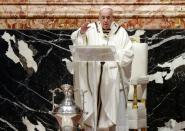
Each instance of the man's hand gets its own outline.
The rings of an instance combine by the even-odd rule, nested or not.
[[[87,31],[89,27],[88,26],[89,22],[84,22],[86,23],[82,24],[80,31],[81,34],[83,34]]]

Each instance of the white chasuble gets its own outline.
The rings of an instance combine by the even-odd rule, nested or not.
[[[115,125],[122,131],[127,130],[126,115],[127,115],[126,110],[127,92],[128,92],[130,75],[131,71],[130,68],[133,57],[133,53],[132,44],[130,40],[126,31],[121,27],[114,22],[111,25],[109,34],[105,35],[102,30],[101,23],[99,22],[88,24],[89,28],[85,34],[81,34],[79,29],[71,34],[71,38],[74,45],[81,45],[86,46],[90,45],[107,46],[114,46],[117,54],[119,58],[119,62],[108,62],[102,63],[97,61],[95,66],[90,62],[74,63],[74,69],[75,73],[74,75],[75,79],[74,84],[75,86],[81,93],[75,96],[75,100],[76,100],[78,104],[80,100],[80,107],[84,108],[84,112],[83,118],[86,125],[93,127],[93,116],[94,112],[93,103],[93,85],[95,84],[97,91],[97,124],[99,128],[104,128],[109,127]],[[96,83],[94,83],[92,75],[94,72],[96,75],[96,80],[95,78]]]

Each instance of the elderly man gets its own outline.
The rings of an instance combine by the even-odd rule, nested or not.
[[[114,61],[106,62],[96,62],[96,69],[88,62],[79,64],[76,68],[77,73],[75,75],[75,83],[76,88],[80,88],[81,91],[87,93],[84,93],[84,113],[85,111],[83,118],[85,127],[88,127],[92,131],[94,121],[93,116],[94,112],[93,103],[93,86],[92,75],[96,70],[97,78],[96,77],[97,83],[95,83],[97,90],[97,124],[98,130],[100,129],[115,130],[124,131],[128,130],[128,125],[126,119],[127,118],[126,111],[127,94],[129,85],[130,73],[130,68],[133,56],[132,44],[127,33],[124,28],[123,28],[114,22],[113,9],[107,6],[105,6],[100,9],[99,14],[99,21],[92,23],[87,22],[83,24],[80,28],[72,33],[71,38],[74,45],[82,45],[86,46],[90,45],[105,46],[114,46],[119,57],[120,62],[112,62]],[[79,100],[79,97],[74,98]]]

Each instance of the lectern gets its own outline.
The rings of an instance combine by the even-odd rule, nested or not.
[[[79,78],[75,78],[75,74],[77,73],[77,70],[75,70],[75,66],[78,66],[78,64],[85,63],[83,62],[91,64],[91,67],[96,70],[97,68],[98,63],[102,62],[113,61],[118,61],[118,56],[117,58],[116,50],[114,46],[70,46],[70,48],[73,58],[74,66],[74,88],[76,84],[75,83],[78,83]],[[91,77],[93,82],[92,86],[93,91],[92,92],[93,101],[93,105],[91,105],[93,108],[93,130],[96,131],[97,129],[97,93],[97,72],[95,71],[94,70],[92,74],[91,72]],[[83,106],[84,104],[84,100],[82,104]]]

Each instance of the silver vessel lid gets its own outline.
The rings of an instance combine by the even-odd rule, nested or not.
[[[63,100],[59,106],[57,113],[58,114],[68,115],[75,114],[81,114],[81,110],[75,103],[73,98],[74,90],[73,92],[73,87],[71,85],[65,84],[61,86],[61,88],[65,96],[64,100]]]

